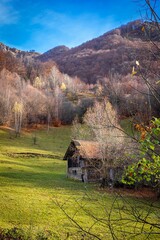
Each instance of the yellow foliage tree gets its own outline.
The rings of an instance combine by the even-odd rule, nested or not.
[[[60,89],[63,91],[67,90],[66,89],[66,87],[65,83],[62,82]]]
[[[15,102],[13,109],[15,120],[15,129],[16,137],[19,135],[20,136],[22,121],[23,107],[23,103],[21,102]]]

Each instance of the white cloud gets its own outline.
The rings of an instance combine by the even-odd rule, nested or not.
[[[4,25],[13,24],[17,23],[18,19],[18,12],[12,7],[11,2],[10,0],[1,0],[0,5],[0,25]]]

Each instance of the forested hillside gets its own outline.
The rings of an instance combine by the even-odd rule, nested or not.
[[[49,129],[49,125],[59,126],[62,124],[70,124],[77,114],[81,118],[88,107],[92,104],[93,100],[88,97],[78,97],[83,91],[87,92],[89,88],[77,78],[72,78],[67,75],[60,72],[54,62],[49,62],[43,63],[34,60],[35,53],[23,52],[23,57],[21,51],[17,50],[17,51],[3,45],[3,48],[0,52],[0,125],[7,125],[15,128],[17,134],[19,134],[22,127],[31,126],[39,124],[47,124]],[[20,53],[21,57],[17,56],[16,52]]]
[[[159,71],[158,62],[156,57],[157,53],[157,46],[160,47],[160,37],[157,31],[157,29],[154,23],[144,22],[140,20],[136,20],[109,32],[99,37],[89,41],[77,47],[70,49],[64,46],[61,46],[54,48],[39,56],[37,58],[44,62],[50,60],[54,60],[58,65],[59,69],[63,72],[68,74],[72,76],[77,76],[81,78],[84,82],[91,84],[103,79],[105,77],[109,77],[114,74],[119,74],[125,76],[129,73],[131,73],[131,68],[135,65],[135,61],[138,60],[148,69],[148,66],[156,71]]]
[[[152,23],[144,22],[138,20],[106,33],[100,37],[87,42],[75,48],[70,49],[64,46],[57,47],[43,54],[36,53],[34,50],[27,52],[8,47],[1,43],[0,46],[0,83],[1,87],[0,102],[0,120],[1,124],[7,124],[11,126],[15,124],[15,116],[20,116],[21,125],[44,123],[50,125],[70,124],[77,115],[81,121],[88,107],[93,105],[95,99],[99,99],[108,98],[111,103],[117,111],[120,119],[132,116],[138,122],[142,121],[147,122],[152,115],[159,116],[159,112],[157,102],[153,96],[149,91],[144,79],[147,78],[158,93],[159,89],[159,76],[160,67],[157,48],[158,49],[160,44],[156,26]],[[17,108],[21,108],[21,113],[17,113]],[[140,69],[136,64],[136,60],[140,65]]]

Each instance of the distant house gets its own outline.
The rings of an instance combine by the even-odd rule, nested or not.
[[[100,148],[99,143],[94,141],[76,140],[72,140],[67,150],[63,159],[68,161],[67,162],[67,175],[68,177],[83,181],[93,182],[97,182],[101,180],[102,178],[102,160]],[[122,167],[118,166],[110,166],[108,165],[106,176],[107,176],[107,181],[109,181],[116,182],[119,178],[121,175],[123,170]]]

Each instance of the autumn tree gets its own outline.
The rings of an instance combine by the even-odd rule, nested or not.
[[[14,104],[17,100],[18,102],[20,97],[21,99],[21,93],[23,86],[21,77],[16,73],[12,73],[5,69],[3,69],[0,73],[0,118],[1,124],[6,124],[10,126],[12,126],[13,121],[14,123],[13,110],[12,112]]]
[[[16,137],[19,136],[20,136],[21,129],[22,123],[23,107],[23,103],[21,102],[15,102],[14,105],[13,110],[14,114],[14,118],[15,128]]]
[[[13,73],[14,72],[15,72],[21,76],[24,77],[25,72],[25,68],[22,62],[11,54],[10,52],[6,52],[1,50],[0,53],[0,71],[4,69],[4,68]]]
[[[48,82],[51,89],[52,90],[54,90],[56,87],[61,85],[62,81],[62,77],[63,77],[62,75],[56,66],[53,66],[48,77]]]
[[[118,166],[122,167],[124,163],[124,161],[127,157],[126,154],[127,150],[126,145],[126,136],[120,126],[118,122],[118,118],[116,113],[109,101],[105,99],[105,101],[101,102],[95,102],[94,106],[91,108],[89,108],[84,116],[84,122],[90,127],[94,134],[94,140],[98,142],[100,150],[101,167],[100,171],[103,178],[104,179],[106,179],[108,169],[110,169],[108,178],[112,180],[115,180],[114,175],[114,168]]]
[[[11,98],[14,96],[11,96],[11,87],[9,83],[11,78],[12,78],[11,75],[13,75],[6,70],[4,68],[0,73],[0,120],[1,124],[5,124],[10,121],[11,107],[12,109]]]
[[[32,124],[45,123],[47,114],[47,110],[46,97],[45,93],[44,93],[39,89],[35,88],[29,84],[25,87],[25,88],[23,92],[23,100],[25,104],[25,108],[26,120],[28,124]]]
[[[137,124],[136,127],[140,134],[140,141],[139,139],[140,147],[140,155],[136,156],[137,160],[134,164],[128,166],[125,172],[123,177],[123,181],[125,184],[132,185],[146,185],[152,187],[156,190],[158,199],[160,196],[160,151],[159,147],[160,143],[160,119],[156,118],[155,118],[151,121],[149,126],[145,126],[141,124]]]

